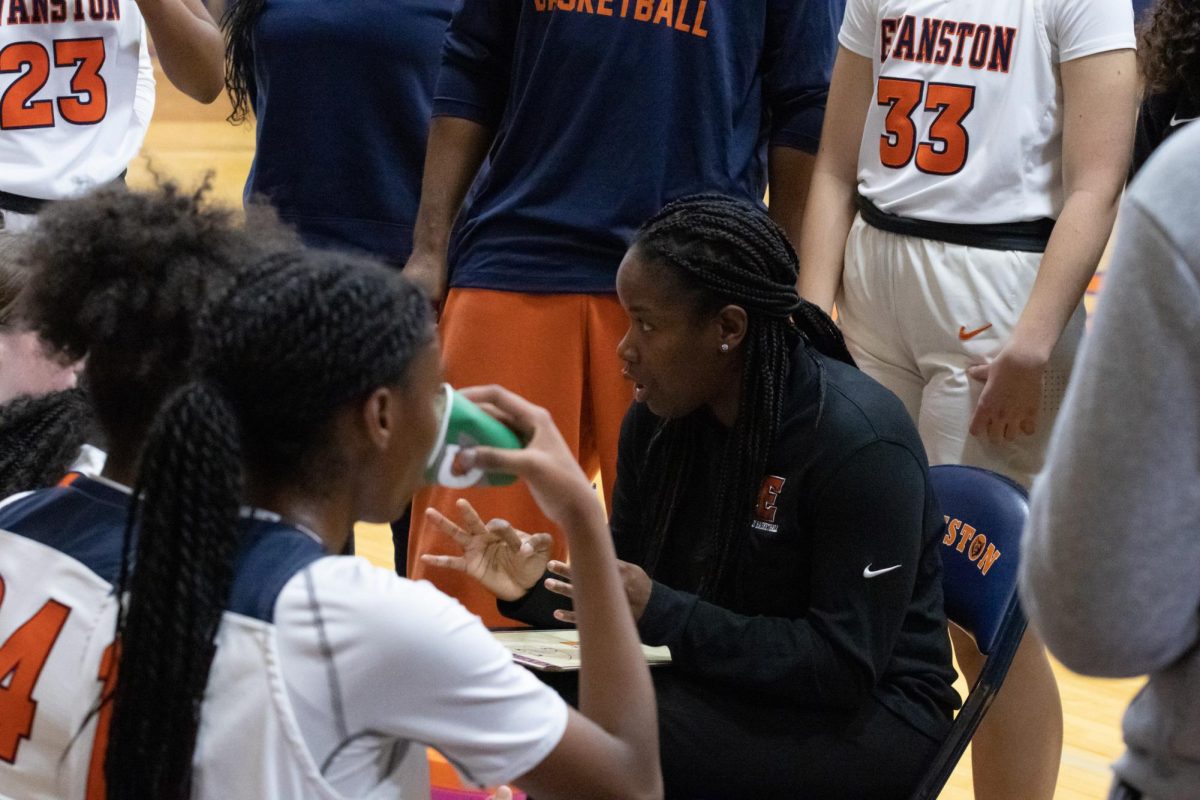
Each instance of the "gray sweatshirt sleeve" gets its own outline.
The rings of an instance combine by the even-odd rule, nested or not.
[[[1153,211],[1159,198],[1153,186],[1138,186],[1124,207],[1112,267],[1052,440],[1047,465],[1035,487],[1021,570],[1022,597],[1027,610],[1052,652],[1073,671],[1100,676],[1130,676],[1158,671],[1195,646],[1200,626],[1200,287],[1197,249],[1174,242]]]

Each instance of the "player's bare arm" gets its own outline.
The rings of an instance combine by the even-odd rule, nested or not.
[[[872,64],[869,60],[840,46],[833,72],[820,143],[807,199],[799,245],[800,267],[798,289],[800,295],[829,314],[841,283],[845,245],[856,212],[855,205],[859,148],[873,87]]]
[[[477,122],[463,118],[442,116],[432,119],[427,147],[421,198],[413,233],[413,252],[403,270],[404,276],[423,288],[433,301],[440,302],[445,293],[447,272],[447,251],[451,230],[466,195],[481,165],[493,138],[493,131]]]
[[[163,69],[171,83],[195,100],[205,103],[213,102],[224,88],[224,41],[218,26],[200,0],[137,0]]]
[[[996,440],[1035,433],[1044,368],[1097,266],[1111,232],[1132,149],[1137,98],[1135,55],[1132,50],[1115,50],[1066,62],[1061,65],[1064,105],[1063,162],[1064,206],[1052,233],[1031,294],[1011,338],[993,361],[968,370],[972,378],[986,382],[969,431]]]
[[[469,455],[470,465],[521,476],[544,513],[565,531],[573,556],[576,608],[581,644],[586,652],[604,655],[589,659],[580,673],[580,712],[572,712],[562,739],[546,759],[516,782],[539,798],[657,798],[662,796],[661,772],[658,760],[657,712],[651,682],[629,608],[605,514],[548,412],[496,386],[463,390],[465,394],[529,441],[523,450],[478,448]]]

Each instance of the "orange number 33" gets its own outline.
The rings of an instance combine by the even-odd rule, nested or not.
[[[880,77],[877,89],[877,104],[888,107],[884,133],[880,138],[880,156],[882,165],[894,169],[902,169],[912,161],[920,171],[935,175],[953,175],[963,169],[969,150],[969,134],[962,123],[974,107],[975,87],[956,84],[928,83],[917,80]],[[912,116],[923,100],[924,110],[938,113],[929,127],[929,141],[917,142],[917,128]]]

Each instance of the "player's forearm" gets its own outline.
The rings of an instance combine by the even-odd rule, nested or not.
[[[480,123],[460,117],[439,116],[432,119],[425,161],[420,205],[414,227],[414,252],[444,256],[454,223],[467,193],[485,157],[492,140],[492,131]]]
[[[657,759],[657,717],[652,684],[624,587],[616,566],[614,550],[603,509],[593,502],[568,529],[574,591],[574,606],[580,637],[583,665],[580,676],[580,711],[622,743],[630,760]]]
[[[218,26],[199,0],[138,0],[140,9],[155,46],[158,58],[167,77],[177,88],[200,102],[209,103],[216,99],[224,87],[224,41]]]
[[[800,265],[798,291],[801,296],[822,308],[826,313],[830,312],[841,284],[844,261],[844,249],[855,214],[855,183],[824,169],[819,161],[813,178],[803,222],[799,251]]]
[[[1106,246],[1116,215],[1119,199],[1119,191],[1100,192],[1085,190],[1073,193],[1067,200],[1056,224],[1043,258],[1029,298],[1014,330],[1012,339],[1019,347],[1044,363],[1048,360],[1065,327],[1081,301]]]
[[[784,231],[794,246],[798,247],[801,239],[804,214],[816,158],[811,154],[792,147],[775,146],[770,149],[768,160],[769,186],[769,215]]]
[[[804,215],[799,251],[800,267],[798,290],[802,297],[830,312],[841,284],[845,245],[856,212],[855,199],[859,148],[873,86],[872,65],[870,60],[841,47],[836,57],[820,142]]]
[[[1062,168],[1065,202],[1045,251],[1031,294],[1015,328],[1010,346],[1027,355],[1031,361],[1045,363],[1079,302],[1097,266],[1112,229],[1131,154],[1137,102],[1134,56],[1131,50],[1117,50],[1069,61],[1061,65],[1064,103],[1063,150]]]

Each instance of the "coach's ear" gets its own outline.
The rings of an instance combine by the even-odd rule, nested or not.
[[[731,304],[724,307],[718,312],[716,319],[718,339],[717,344],[723,352],[732,352],[741,344],[746,335],[748,327],[748,315],[743,307]]]

